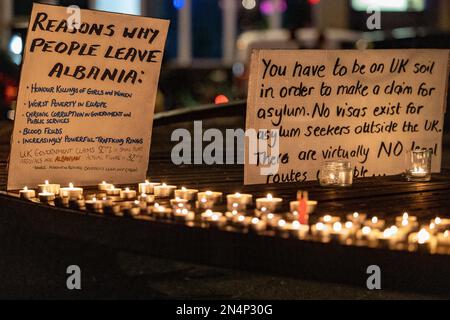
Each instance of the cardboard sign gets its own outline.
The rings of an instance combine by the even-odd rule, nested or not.
[[[245,184],[258,184],[292,182],[316,180],[322,164],[327,160],[348,159],[354,167],[356,177],[367,177],[375,175],[395,175],[405,171],[405,152],[417,148],[431,148],[433,152],[432,171],[440,172],[442,149],[442,139],[447,88],[449,50],[397,50],[367,50],[363,51],[349,50],[328,51],[314,50],[261,50],[252,52],[246,123],[247,129],[256,129],[258,140],[265,147],[254,152],[254,141],[246,144]],[[267,175],[262,174],[262,169],[276,165],[278,169]],[[252,161],[248,158],[253,154],[257,159]]]
[[[104,180],[118,184],[142,181],[146,176],[151,139],[153,116],[159,76],[169,21],[149,18],[88,10],[74,11],[63,7],[34,4],[27,36],[16,114],[9,167],[8,190],[17,189],[26,186],[34,186],[47,179],[61,184],[94,185]],[[72,29],[73,22],[79,23]]]

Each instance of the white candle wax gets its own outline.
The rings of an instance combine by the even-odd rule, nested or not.
[[[326,216],[320,217],[319,221],[327,225],[332,225],[337,222],[340,222],[340,217],[328,215],[324,215]]]
[[[123,199],[127,200],[134,199],[136,198],[137,194],[135,190],[130,190],[130,188],[126,188],[126,189],[121,191],[120,193],[120,197]]]
[[[98,190],[101,191],[105,191],[114,187],[113,185],[104,181],[102,183],[98,184]]]
[[[218,204],[222,202],[222,192],[219,192],[207,191],[205,192],[199,192],[197,196],[199,201],[203,199],[205,199],[209,201],[211,201],[215,204]]]
[[[196,189],[188,189],[184,187],[183,187],[180,189],[175,190],[175,197],[178,198],[184,199],[188,201],[192,201],[195,200],[198,193],[198,190]]]
[[[292,223],[288,223],[287,228],[289,231],[289,232],[293,237],[301,239],[305,239],[307,237],[310,227],[307,225],[300,224],[300,222],[298,221],[293,221]]]
[[[384,228],[385,224],[385,220],[381,219],[379,219],[376,215],[369,220],[365,221],[364,224],[365,226],[369,226],[372,229],[376,229],[380,230]]]
[[[112,186],[111,188],[106,190],[106,194],[109,196],[113,196],[115,197],[120,196],[122,190],[119,188],[114,187],[116,186]]]
[[[39,200],[43,203],[47,203],[55,200],[55,194],[50,192],[42,192],[38,194]]]
[[[32,199],[36,197],[36,192],[33,190],[27,189],[29,188],[25,186],[21,191],[20,189],[19,195],[20,193],[20,198],[23,199],[28,200]]]
[[[41,193],[45,193],[45,192],[49,193],[53,193],[56,195],[60,193],[60,185],[58,184],[50,184],[48,180],[46,180],[44,184],[42,184],[38,185],[38,192]]]
[[[70,182],[69,187],[61,188],[60,191],[61,197],[75,198],[79,198],[83,196],[83,189],[78,187],[73,187],[75,186],[71,183]]]
[[[140,183],[139,186],[139,192],[140,194],[144,193],[149,194],[153,194],[154,192],[154,187],[157,186],[162,185],[159,183],[151,182],[147,180],[143,183]]]
[[[266,194],[268,195],[264,198],[260,198],[256,199],[256,205],[257,209],[261,210],[264,206],[268,211],[272,212],[276,212],[281,207],[282,203],[282,198],[275,198],[270,194]]]
[[[172,185],[168,185],[164,183],[162,185],[156,186],[154,188],[154,193],[155,197],[160,198],[170,198],[174,195],[174,191],[175,191],[177,187]]]
[[[248,207],[251,206],[253,200],[253,196],[251,194],[247,194],[235,193],[236,194],[231,194],[227,195],[227,206],[229,210],[240,209],[244,210]]]
[[[251,219],[251,221],[250,228],[255,231],[259,232],[261,231],[265,231],[266,229],[266,222],[256,217],[255,217]]]
[[[187,209],[182,209],[178,208],[180,209],[176,209],[173,214],[174,215],[174,219],[178,221],[193,221],[195,218],[195,212],[191,211],[190,211]]]

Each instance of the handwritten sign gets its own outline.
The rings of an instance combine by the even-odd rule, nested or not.
[[[245,167],[245,184],[256,184],[298,182],[317,179],[318,173],[324,161],[335,159],[348,159],[354,165],[356,177],[367,177],[375,175],[392,175],[404,172],[406,151],[418,148],[429,148],[433,150],[432,170],[439,173],[441,164],[443,124],[448,72],[449,50],[401,50],[332,51],[308,50],[259,50],[252,52],[246,125],[246,128],[256,130],[259,143],[263,140],[264,149],[252,153],[256,160],[251,162],[247,159]],[[267,175],[261,174],[262,168],[277,165],[278,170]],[[248,157],[252,151],[247,141],[246,149]],[[279,145],[279,151],[272,146]]]
[[[68,21],[72,12],[63,7],[34,4],[28,32],[18,99],[9,168],[8,189],[16,189],[41,183],[46,179],[63,184],[71,182],[81,185],[93,185],[104,179],[118,184],[137,182],[145,178],[148,164],[154,108],[161,63],[169,22],[165,20],[87,10],[80,10],[80,24],[74,29]]]

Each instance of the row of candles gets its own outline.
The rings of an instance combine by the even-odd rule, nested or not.
[[[345,219],[329,215],[308,219],[318,203],[308,199],[307,192],[298,192],[297,200],[291,201],[289,212],[283,212],[283,199],[270,195],[256,199],[254,208],[253,195],[237,193],[226,195],[227,203],[225,214],[217,209],[221,205],[223,196],[221,192],[208,191],[202,192],[198,190],[147,181],[138,185],[138,191],[129,188],[121,189],[105,182],[100,183],[95,194],[84,196],[84,189],[70,184],[66,187],[46,182],[38,186],[38,192],[26,187],[20,191],[20,198],[31,200],[38,198],[41,202],[81,209],[103,214],[138,216],[143,214],[161,218],[167,218],[186,222],[199,220],[213,227],[239,229],[257,232],[272,231],[282,236],[288,236],[300,239],[327,242],[334,242],[351,245],[364,245],[372,247],[383,247],[391,249],[424,250],[431,252],[450,252],[450,219],[436,217],[427,224],[420,226],[417,217],[404,214],[395,218],[392,224],[388,226],[387,221],[374,216],[369,218],[365,214],[355,213],[347,215]]]

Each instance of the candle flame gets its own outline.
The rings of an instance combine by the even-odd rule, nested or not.
[[[418,242],[419,244],[423,244],[429,241],[430,237],[430,235],[428,231],[425,229],[423,228],[419,231],[418,236]]]
[[[23,189],[24,191],[28,191],[28,187],[26,185]]]
[[[441,224],[442,221],[440,217],[436,217],[434,220],[434,223],[437,225]]]
[[[325,227],[326,226],[322,223],[320,222],[316,224],[316,230],[321,231],[323,231]]]
[[[407,226],[409,223],[410,222],[406,219],[407,220],[403,219],[402,222],[402,226]]]
[[[278,226],[280,227],[284,227],[286,225],[286,221],[282,219],[281,218],[278,222]]]
[[[268,200],[272,200],[273,198],[272,194],[268,193],[266,197]]]
[[[49,185],[49,180],[45,180],[45,185]]]
[[[238,218],[239,223],[240,222],[243,222],[245,219],[246,218],[242,215],[241,214]]]
[[[444,237],[447,238],[449,237],[449,230],[446,230],[444,233]]]
[[[267,215],[268,220],[269,219],[270,220],[274,218],[274,214],[270,213]]]
[[[167,187],[167,184],[165,183],[162,184],[163,187]]]
[[[97,200],[96,197],[93,197],[92,200],[94,202],[98,201]]]
[[[403,213],[403,217],[402,215],[403,220],[407,220],[408,218],[409,217],[407,212]]]
[[[218,221],[219,220],[219,216],[217,214],[213,214],[215,215],[212,215],[211,219],[214,221]]]
[[[376,224],[378,221],[378,217],[374,216],[371,220],[373,224]]]
[[[359,213],[358,212],[354,212],[353,214],[353,218],[355,218],[355,219],[359,217]]]
[[[238,192],[236,192],[235,195],[237,197],[241,197],[241,194]]]
[[[296,221],[292,222],[292,226],[295,230],[296,229],[300,228],[300,222],[299,221]]]
[[[212,191],[208,191],[210,190],[206,191],[206,195],[210,196],[211,194],[212,196]]]
[[[353,227],[353,223],[351,221],[347,221],[345,224],[345,228],[347,229],[351,229]]]
[[[131,191],[130,190],[130,188],[128,187],[124,190],[127,192]]]
[[[149,180],[145,180],[145,184],[150,184],[150,181]]]
[[[323,219],[324,221],[328,223],[329,222],[333,219],[332,218],[330,215],[325,215]]]
[[[252,224],[258,224],[259,222],[259,218],[255,217],[252,219]]]
[[[182,191],[186,191],[187,189],[183,186],[181,189]]]
[[[69,183],[69,188],[72,189],[74,188],[74,184],[73,183]]]

